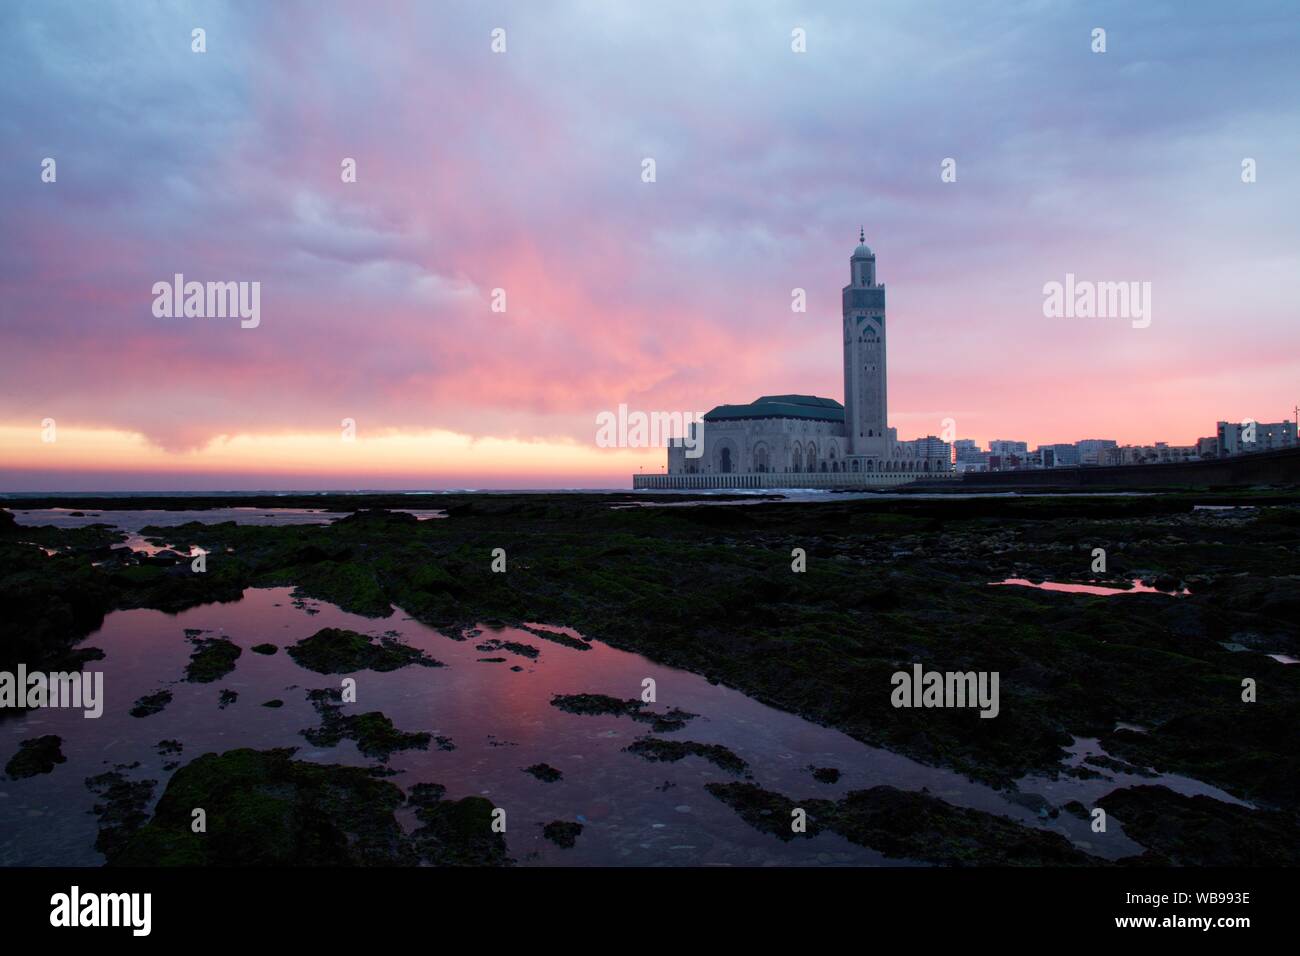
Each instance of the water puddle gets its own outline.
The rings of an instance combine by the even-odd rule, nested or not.
[[[85,719],[79,710],[40,710],[0,722],[0,758],[9,759],[22,740],[49,734],[60,736],[65,760],[50,773],[19,780],[0,779],[0,865],[97,865],[103,859],[93,847],[98,829],[85,779],[123,765],[130,780],[156,779],[150,812],[175,768],[205,753],[240,748],[298,747],[298,760],[373,766],[349,738],[333,746],[313,746],[299,732],[322,724],[306,691],[340,686],[340,675],[319,675],[297,665],[284,649],[326,627],[348,628],[376,636],[392,634],[447,666],[356,672],[358,702],[344,706],[344,714],[381,710],[401,732],[428,731],[454,746],[396,751],[389,759],[393,783],[406,790],[419,781],[441,783],[452,799],[479,793],[508,811],[508,851],[520,864],[641,865],[900,865],[830,832],[785,843],[754,829],[703,788],[706,783],[746,779],[794,798],[837,798],[850,791],[887,783],[1061,833],[1096,855],[1114,859],[1138,851],[1113,819],[1106,839],[1091,833],[1087,822],[1065,812],[1051,819],[1033,798],[976,784],[956,773],[927,766],[754,701],[740,692],[579,636],[567,627],[483,627],[447,636],[397,613],[385,620],[359,617],[322,602],[297,599],[290,588],[249,589],[238,603],[205,605],[173,615],[151,610],[114,611],[85,644],[103,649],[105,708],[101,719]],[[680,709],[696,716],[675,732],[660,732],[627,716],[571,714],[552,705],[554,695],[601,694],[622,700],[640,699],[645,678],[656,681],[655,713]],[[1088,803],[1116,786],[1155,782],[1236,802],[1212,788],[1175,777],[1130,777],[1106,770],[1114,779],[1028,779],[1021,788],[1060,806],[1073,798]],[[747,778],[693,755],[675,762],[651,762],[623,749],[645,737],[723,745],[748,764]],[[234,641],[243,650],[232,673],[210,684],[181,682],[194,647],[186,638],[186,628]],[[562,849],[542,837],[542,825],[559,819],[585,826],[573,849]],[[137,699],[165,689],[174,697],[160,712],[142,718],[129,715]],[[561,771],[561,779],[547,784],[524,770],[541,762]],[[837,767],[841,778],[832,785],[813,779],[811,767]],[[158,752],[165,739],[182,743],[180,755]],[[1085,740],[1076,755],[1080,761],[1100,748]],[[250,650],[261,643],[280,649],[270,656]],[[223,690],[237,693],[235,702],[219,705]]]
[[[1062,767],[1067,771],[1054,778],[1031,774],[1016,782],[1020,791],[1041,796],[1045,804],[1060,807],[1075,800],[1090,810],[1100,798],[1116,789],[1157,784],[1186,796],[1202,795],[1231,804],[1252,808],[1252,804],[1235,797],[1218,788],[1184,776],[1158,773],[1149,768],[1133,765],[1111,756],[1096,738],[1074,738]],[[1114,858],[1114,851],[1121,846],[1127,847],[1121,855],[1142,854],[1143,848],[1121,832],[1116,832],[1115,820],[1112,815],[1105,834],[1093,834],[1076,840],[1076,845],[1093,854]],[[1120,723],[1115,728],[1147,733],[1147,728]]]
[[[214,524],[231,521],[241,525],[265,526],[308,525],[324,525],[346,516],[350,512],[334,512],[321,509],[236,507],[188,510],[149,509],[85,511],[63,508],[35,509],[11,509],[17,524],[23,526],[50,525],[61,528],[79,528],[101,523],[126,533],[125,547],[153,556],[164,550],[180,550],[186,553],[195,553],[179,542],[170,542],[160,545],[148,541],[140,532],[147,526],[169,527],[189,523]],[[446,511],[439,509],[389,509],[406,511],[422,521],[447,517]]]
[[[1140,579],[1133,579],[1130,588],[1120,588],[1107,586],[1045,581],[1037,583],[1021,578],[1011,578],[1000,581],[990,582],[990,586],[1020,586],[1050,591],[1107,596],[1141,593],[1156,593],[1174,596],[1183,596],[1191,593],[1186,589],[1178,591],[1165,591],[1143,584]]]

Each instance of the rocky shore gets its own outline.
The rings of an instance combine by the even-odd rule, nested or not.
[[[840,501],[626,508],[653,495],[448,495],[437,498],[448,517],[422,521],[392,508],[402,496],[310,498],[310,506],[347,512],[332,524],[282,527],[195,523],[147,528],[146,537],[167,551],[151,557],[122,546],[124,536],[105,525],[74,529],[20,526],[0,510],[0,669],[76,669],[97,652],[80,644],[113,609],[171,610],[239,598],[247,587],[288,586],[356,613],[383,620],[396,605],[423,623],[458,636],[484,621],[548,622],[695,673],[873,744],[1008,789],[1025,776],[1110,771],[1067,767],[1067,748],[1075,737],[1097,739],[1116,762],[1205,781],[1254,806],[1222,812],[1159,787],[1121,790],[1102,800],[1141,816],[1150,862],[1295,863],[1300,855],[1300,666],[1278,661],[1300,655],[1300,497],[1240,494]],[[880,791],[821,807],[820,826],[908,850],[904,832],[893,842],[879,835],[921,811],[960,837],[962,847],[920,856],[937,862],[1083,862],[1067,850],[1025,838],[1023,860],[971,839],[972,821]],[[969,710],[906,710],[890,705],[890,675],[915,663],[943,671],[997,671],[1001,677],[1000,714],[990,721]],[[398,649],[337,632],[295,650],[318,673],[337,673]],[[1135,579],[1158,590],[1108,597],[993,584],[1009,579],[1130,587]],[[237,655],[212,638],[195,638],[191,681],[222,673]],[[738,783],[716,795],[739,810],[788,799]],[[426,800],[426,842],[456,831],[460,813]],[[254,757],[294,786],[318,786],[288,755]],[[185,843],[153,836],[119,851],[119,860],[139,860],[144,846],[163,847],[166,858],[189,859]],[[133,499],[93,499],[96,513],[150,506]],[[392,729],[344,726],[325,712],[323,729],[344,734]],[[192,545],[207,551],[206,572],[194,573],[186,555]],[[393,841],[385,821],[376,821],[374,847]],[[218,779],[209,770],[185,775],[186,787]],[[505,549],[505,573],[493,571],[493,549]],[[407,846],[390,859],[417,860],[422,851]],[[504,849],[480,846],[483,858],[504,860]],[[806,571],[791,570],[797,548],[806,555]],[[635,702],[612,702],[642,720]],[[1243,700],[1243,681],[1254,682],[1254,700]],[[657,743],[647,759],[673,758]],[[348,788],[374,789],[358,777]]]

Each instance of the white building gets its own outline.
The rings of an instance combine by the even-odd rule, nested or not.
[[[1297,426],[1295,422],[1285,421],[1278,423],[1256,423],[1249,420],[1241,423],[1217,422],[1217,435],[1219,456],[1224,457],[1253,452],[1295,447],[1297,443]]]
[[[933,435],[912,441],[898,441],[895,429],[888,426],[886,288],[876,280],[876,256],[862,236],[850,259],[850,282],[842,291],[844,404],[829,398],[792,394],[763,396],[745,405],[719,405],[706,414],[694,435],[698,457],[689,457],[690,450],[678,441],[668,447],[667,475],[634,475],[634,488],[845,487],[900,484],[920,479],[953,477],[950,446]]]

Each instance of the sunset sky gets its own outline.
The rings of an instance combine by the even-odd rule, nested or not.
[[[660,471],[664,451],[596,448],[596,415],[603,410],[698,411],[775,392],[843,397],[839,295],[861,224],[888,289],[890,419],[902,439],[937,433],[950,417],[960,438],[1191,444],[1221,419],[1281,421],[1300,400],[1300,17],[1295,2],[690,3],[686,2],[64,3],[0,3],[0,491],[260,488],[629,487],[632,471]],[[152,287],[179,272],[189,280],[261,282],[261,325],[244,330],[235,318],[155,318]],[[1070,273],[1087,280],[1151,282],[1152,322],[1043,317],[1043,286]],[[807,313],[791,312],[793,288],[807,289]],[[343,158],[357,160],[357,182],[340,181]],[[1106,29],[1106,53],[1091,52],[1092,28]],[[941,182],[940,163],[955,158],[957,182]],[[1242,159],[1256,160],[1257,182],[1242,183]],[[193,28],[206,30],[206,53],[191,52]],[[791,52],[794,28],[806,30],[807,53]],[[41,181],[44,158],[57,161],[57,181]],[[493,29],[505,29],[506,53],[491,51]],[[641,181],[644,158],[656,160],[656,182]],[[356,441],[341,439],[342,419],[356,420]],[[496,288],[506,291],[506,312],[491,310]],[[43,441],[43,420],[55,420],[57,440]]]

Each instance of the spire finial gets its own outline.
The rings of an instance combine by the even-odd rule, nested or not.
[[[865,243],[865,237],[864,228],[860,226],[860,243]]]

